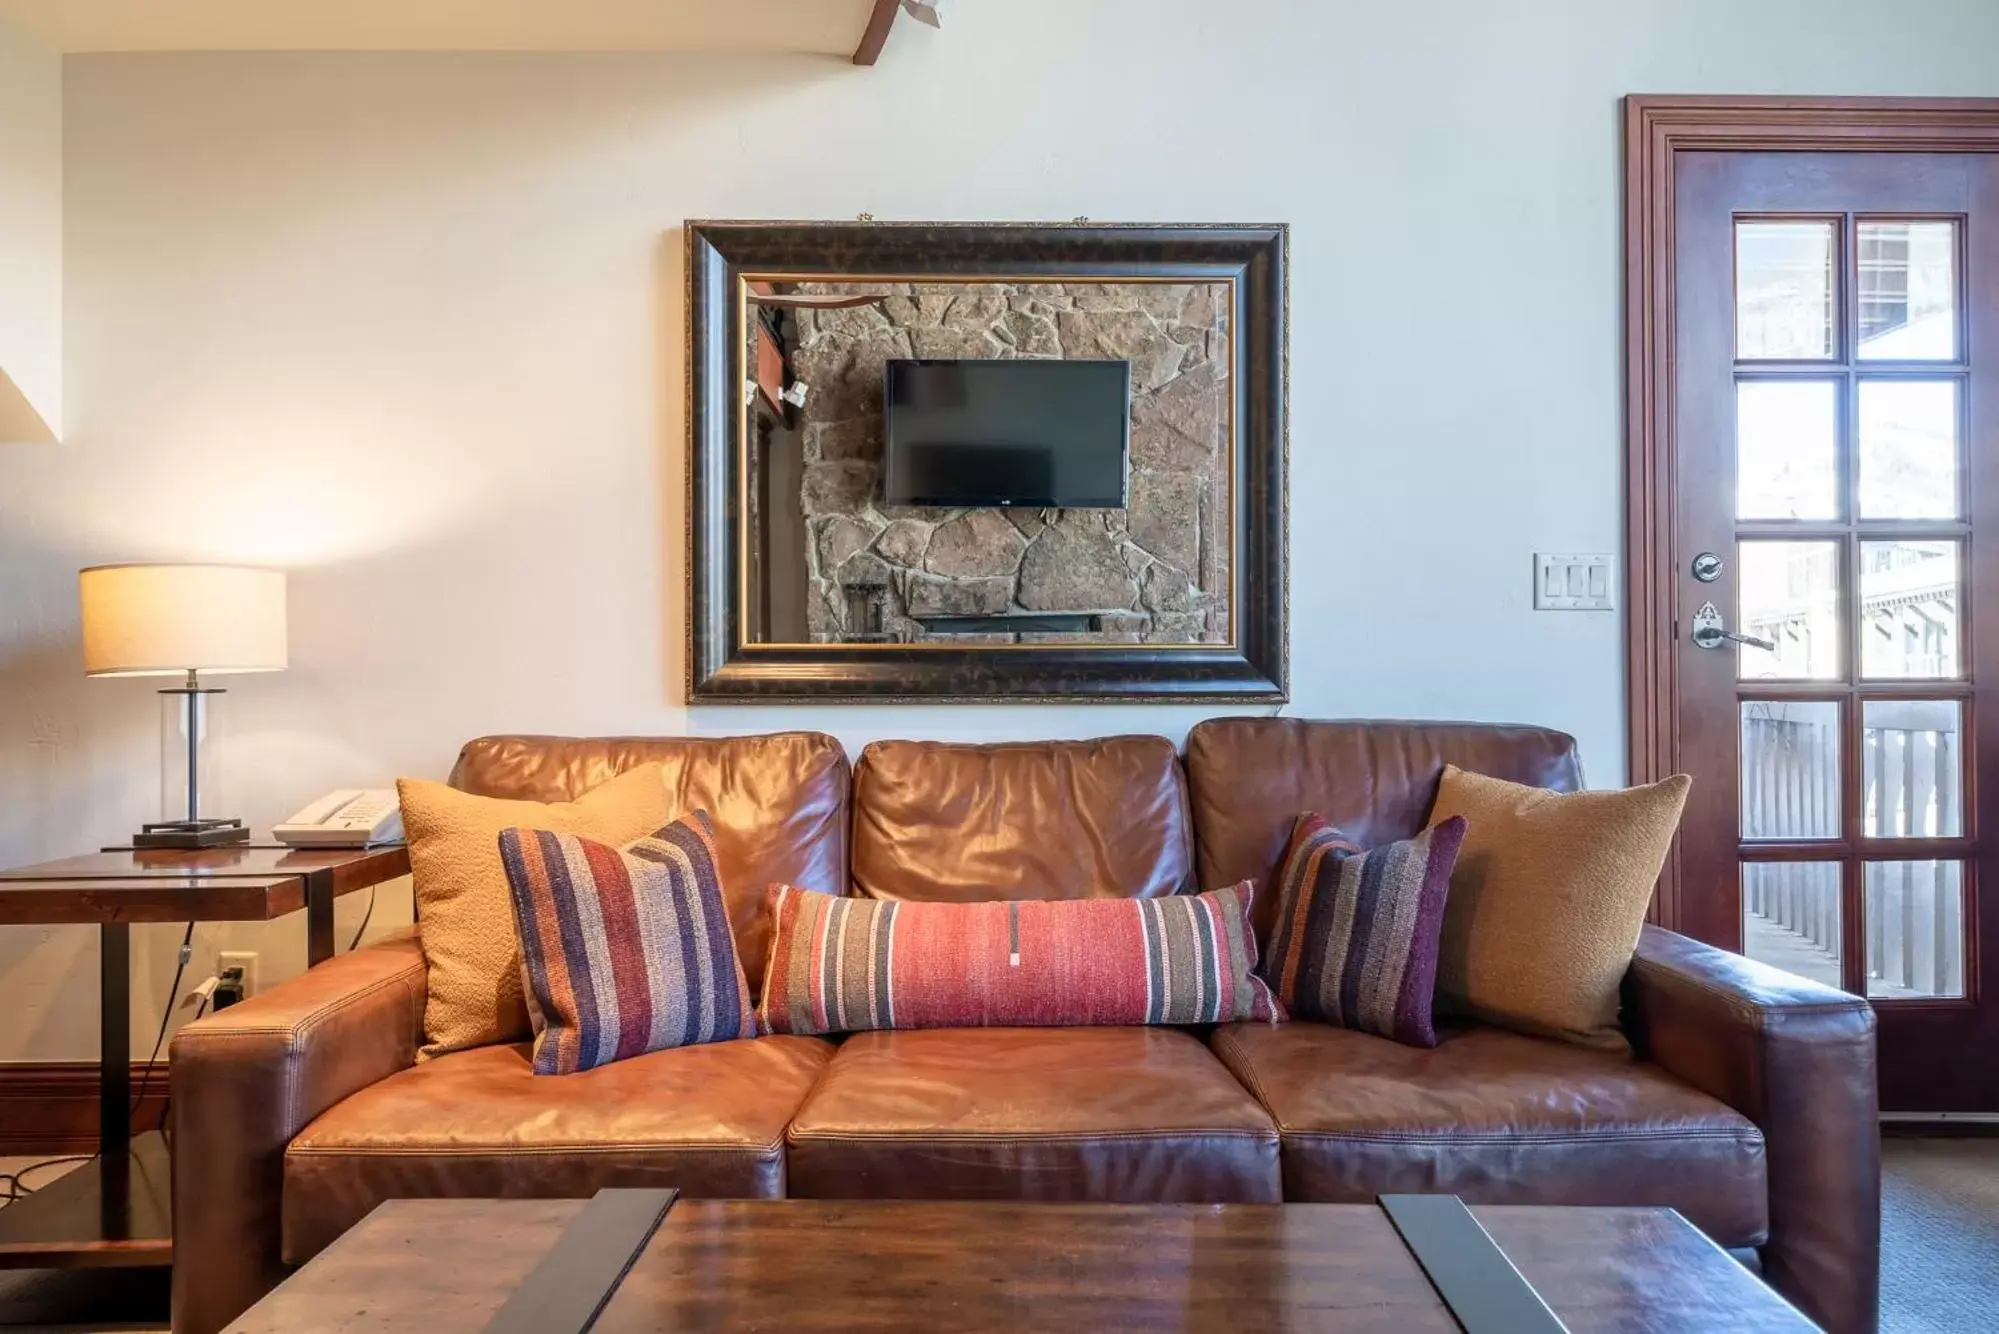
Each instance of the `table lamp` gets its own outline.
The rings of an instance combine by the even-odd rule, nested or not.
[[[211,698],[225,692],[203,683],[200,676],[283,670],[287,666],[285,577],[281,571],[224,565],[125,564],[94,567],[80,571],[83,648],[87,676],[176,676],[182,683],[162,689],[162,821],[145,824],[133,840],[135,847],[205,847],[247,842],[250,833],[240,819],[204,816],[204,765],[211,767]]]

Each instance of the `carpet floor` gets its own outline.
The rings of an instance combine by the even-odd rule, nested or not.
[[[1999,1138],[1924,1139],[1891,1138],[1884,1141],[1883,1334],[1988,1334],[1999,1329]],[[96,1271],[0,1273],[0,1328],[54,1330],[84,1334],[113,1331],[166,1329],[167,1291],[164,1272]],[[36,1179],[42,1185],[53,1173],[42,1173]]]
[[[1999,1140],[1988,1138],[1888,1139],[1884,1141],[1883,1259],[1883,1334],[1956,1334],[1999,1329]]]

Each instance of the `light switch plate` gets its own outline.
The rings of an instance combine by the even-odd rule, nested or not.
[[[1607,554],[1542,554],[1536,553],[1534,605],[1537,610],[1611,610],[1615,608],[1613,557]]]

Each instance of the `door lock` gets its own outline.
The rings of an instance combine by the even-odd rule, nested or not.
[[[1772,640],[1730,631],[1725,628],[1722,616],[1714,603],[1710,601],[1703,604],[1696,612],[1692,621],[1691,636],[1694,644],[1701,649],[1719,649],[1726,641],[1774,652],[1777,646]]]
[[[1694,558],[1691,567],[1691,573],[1696,580],[1705,583],[1711,583],[1719,579],[1723,569],[1723,560],[1713,552],[1702,552]]]

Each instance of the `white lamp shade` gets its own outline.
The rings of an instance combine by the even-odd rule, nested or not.
[[[180,675],[190,671],[233,673],[283,670],[287,666],[286,589],[282,571],[222,565],[114,565],[85,569],[79,574],[85,671],[92,676]]]

